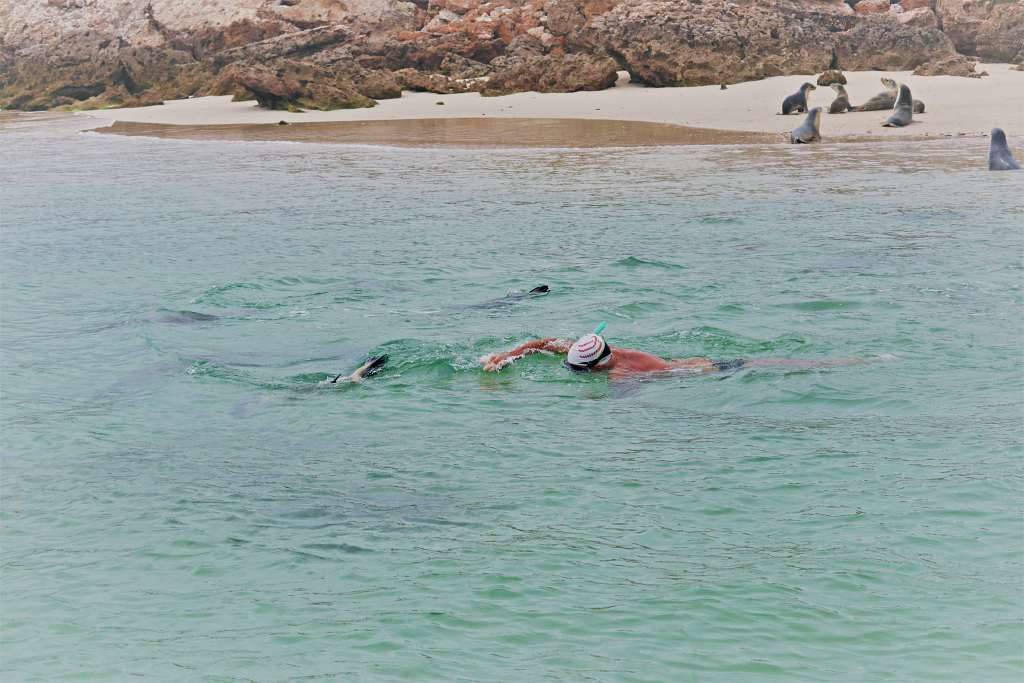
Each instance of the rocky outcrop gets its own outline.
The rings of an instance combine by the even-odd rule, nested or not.
[[[984,71],[976,71],[977,62],[962,55],[957,55],[922,64],[912,74],[920,76],[934,76],[943,75],[974,78],[980,78],[989,74]]]
[[[900,24],[894,15],[853,16],[831,3],[799,3],[783,2],[738,4],[724,0],[628,0],[590,23],[589,44],[612,55],[637,81],[651,85],[699,85],[736,82],[790,73],[811,73],[833,67],[848,69],[911,69],[927,61],[954,54],[953,44],[936,28]]]
[[[816,84],[820,86],[828,86],[834,84],[847,84],[847,79],[841,70],[835,69],[824,71],[817,79]]]
[[[483,95],[499,95],[530,90],[541,92],[571,92],[583,90],[602,90],[612,86],[616,83],[618,65],[611,58],[582,54],[572,54],[563,56],[547,55],[531,56],[519,59],[512,58],[511,63],[504,62],[507,58],[500,58],[497,71],[487,82]]]
[[[1024,59],[1024,3],[1004,0],[935,0],[935,9],[941,21],[943,29],[960,52],[989,60],[1018,62]]]
[[[638,82],[655,86],[725,84],[791,73],[811,73],[827,69],[832,63],[833,33],[848,29],[856,23],[855,18],[829,9],[827,4],[808,10],[791,3],[754,3],[738,4],[721,0],[627,0],[608,12],[591,20],[579,39],[584,45],[610,54]]]
[[[866,17],[849,30],[837,36],[834,50],[839,64],[846,70],[911,70],[926,62],[953,56],[956,51],[948,37],[936,28],[922,27],[900,23],[895,17],[886,15]]]
[[[654,86],[720,84],[793,73],[812,73],[835,69],[961,69],[954,61],[955,49],[989,59],[1024,60],[1024,3],[989,0],[787,0],[155,0],[35,0],[31,2],[0,2],[0,106],[33,109],[147,104],[192,95],[226,93],[255,98],[267,106],[301,108],[372,105],[374,100],[399,96],[402,88],[444,93],[479,91],[494,94],[528,90],[559,92],[610,87],[617,69],[628,70],[633,81]]]
[[[935,29],[939,28],[938,19],[933,10],[928,7],[918,7],[897,14],[897,21],[902,24],[912,26],[931,29]]]
[[[291,60],[279,60],[268,65],[258,64],[232,64],[222,71],[215,88],[217,92],[231,91],[238,86],[253,94],[260,105],[268,109],[298,111],[305,109],[342,109],[374,106],[375,101],[361,93],[346,75],[310,64]],[[401,94],[396,83],[396,92]]]

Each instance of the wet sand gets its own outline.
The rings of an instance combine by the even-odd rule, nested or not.
[[[101,133],[181,139],[202,139],[268,141],[288,141],[414,147],[503,148],[577,148],[670,145],[745,144],[784,142],[779,134],[728,131],[643,122],[577,119],[480,118],[465,118],[296,123],[287,125],[273,124],[209,125],[168,125],[120,121],[96,131]]]

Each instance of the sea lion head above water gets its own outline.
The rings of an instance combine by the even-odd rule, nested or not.
[[[989,156],[989,171],[1017,170],[1021,169],[1020,165],[1013,156],[1008,146],[1005,133],[1001,128],[993,128],[991,132],[991,136]]]

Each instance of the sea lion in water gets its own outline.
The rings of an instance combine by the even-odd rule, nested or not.
[[[340,374],[335,377],[328,383],[336,384],[340,381],[357,382],[381,371],[388,360],[388,355],[371,356],[365,363],[348,376]]]
[[[993,128],[991,132],[991,136],[989,156],[989,171],[1020,170],[1021,166],[1014,158],[1008,146],[1005,133],[1001,128]]]
[[[220,318],[215,315],[186,310],[180,311],[170,311],[156,318],[157,322],[177,324],[185,324],[214,321]]]
[[[837,97],[831,104],[829,108],[829,113],[831,114],[842,113],[851,109],[847,91],[843,85],[834,82],[830,87],[837,93]]]
[[[808,110],[807,93],[817,88],[812,84],[806,82],[801,85],[799,90],[795,93],[785,98],[782,104],[782,114],[787,115],[793,113],[805,112]]]
[[[892,109],[896,101],[898,89],[897,83],[893,79],[882,77],[881,81],[886,90],[874,96],[862,105],[850,108],[851,111],[866,111],[885,110]]]
[[[911,92],[908,86],[902,84],[899,89],[899,93],[894,108],[893,113],[882,125],[886,127],[903,127],[908,125],[912,122],[913,114],[913,102]]]
[[[790,132],[790,140],[791,144],[810,143],[820,140],[820,124],[822,109],[821,107],[815,107],[809,111],[802,125]]]
[[[526,292],[518,291],[514,291],[501,298],[467,306],[465,308],[474,309],[498,309],[511,306],[516,303],[525,299],[543,295],[550,292],[549,286],[545,285],[540,285]]]

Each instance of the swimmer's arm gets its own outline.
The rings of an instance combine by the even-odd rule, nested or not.
[[[567,353],[571,345],[570,341],[557,338],[546,338],[527,342],[508,351],[491,354],[481,359],[485,371],[495,372],[507,365],[530,353],[546,353],[563,354]]]

